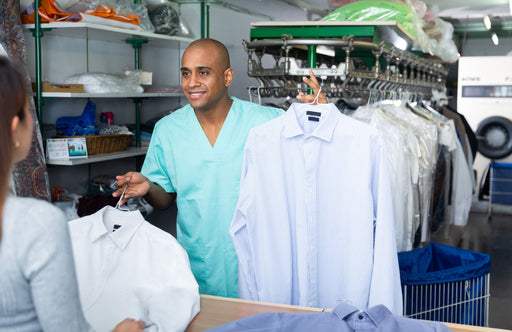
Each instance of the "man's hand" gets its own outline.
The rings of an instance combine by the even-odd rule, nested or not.
[[[301,92],[297,95],[297,99],[301,100],[305,103],[312,103],[319,92],[320,90],[320,86],[317,79],[314,74],[311,68],[309,71],[310,79],[304,76],[303,81],[308,84],[308,86],[312,88],[314,92],[315,93],[307,95]],[[318,104],[326,104],[328,103],[327,98],[322,91],[320,94],[317,101]]]
[[[125,174],[120,176],[116,176],[117,184],[119,189],[115,191],[112,195],[115,197],[120,197],[124,191],[124,187],[127,186],[123,197],[120,202],[120,205],[122,205],[126,202],[128,198],[145,196],[149,192],[150,188],[150,181],[146,177],[141,174],[137,172],[129,172]]]

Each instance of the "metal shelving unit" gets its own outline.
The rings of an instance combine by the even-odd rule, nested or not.
[[[93,155],[86,159],[80,160],[60,161],[46,161],[50,165],[74,165],[144,155],[147,148],[140,148],[140,113],[143,100],[149,98],[174,98],[183,96],[182,92],[136,93],[58,93],[42,92],[42,49],[41,40],[46,33],[50,33],[55,36],[61,37],[112,42],[124,42],[132,45],[134,52],[134,70],[141,69],[140,53],[143,44],[149,44],[153,47],[169,47],[171,43],[192,42],[190,38],[157,34],[140,30],[135,30],[90,23],[57,22],[40,24],[40,17],[36,14],[36,24],[25,24],[23,28],[32,30],[35,40],[35,46],[36,88],[34,92],[39,123],[43,125],[43,105],[44,99],[57,98],[126,98],[133,99],[135,106],[135,118],[136,128],[135,132],[136,142],[136,148],[127,150],[126,153],[116,153],[98,156]],[[35,0],[35,7],[39,8],[39,0]]]

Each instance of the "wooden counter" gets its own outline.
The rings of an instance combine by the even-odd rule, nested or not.
[[[270,312],[302,313],[311,312],[321,312],[323,309],[268,303],[250,301],[246,300],[220,297],[205,295],[201,295],[201,311],[189,325],[185,332],[199,332],[217,326],[248,316],[261,313]],[[488,332],[504,332],[509,330],[496,329],[456,324],[444,323],[455,332],[473,332],[477,331]]]

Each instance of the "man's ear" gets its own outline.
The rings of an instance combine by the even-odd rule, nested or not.
[[[234,77],[233,69],[230,67],[224,71],[224,74],[225,86],[228,87],[231,85]]]

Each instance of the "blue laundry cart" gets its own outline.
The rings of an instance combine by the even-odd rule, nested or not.
[[[499,204],[503,204],[512,205],[512,163],[500,163],[492,161],[489,168],[490,170],[489,196],[488,215],[488,219],[490,220],[492,215],[492,211],[493,203]]]
[[[398,254],[404,306],[404,316],[413,318],[479,326],[488,326],[489,300],[490,256],[477,252],[435,243],[431,243],[426,247]]]

